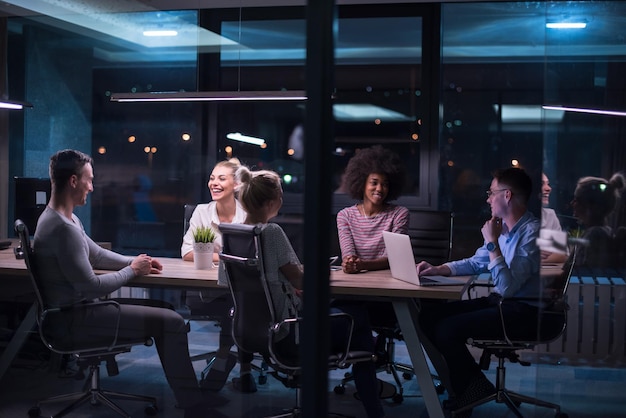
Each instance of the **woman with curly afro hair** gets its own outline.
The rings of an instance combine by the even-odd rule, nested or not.
[[[370,270],[380,270],[389,268],[382,232],[387,231],[408,234],[409,212],[407,208],[388,203],[400,197],[406,178],[404,165],[397,154],[380,146],[359,150],[349,161],[344,176],[343,185],[351,197],[360,201],[355,205],[342,209],[337,216],[337,223],[342,259],[342,270],[347,273],[357,273]]]

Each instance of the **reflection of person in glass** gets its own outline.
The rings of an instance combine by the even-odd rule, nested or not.
[[[542,205],[541,214],[541,229],[547,229],[561,231],[562,229],[561,225],[554,209],[549,207],[549,200],[552,189],[550,184],[549,179],[545,173],[542,173],[541,201]],[[542,263],[563,263],[566,259],[568,255],[541,250],[541,259]]]
[[[574,217],[576,217],[584,229],[582,237],[589,241],[589,245],[579,248],[575,262],[576,268],[590,268],[594,269],[612,267],[618,265],[617,254],[617,249],[613,239],[614,231],[607,223],[607,219],[614,209],[617,201],[626,186],[626,181],[622,174],[616,173],[608,180],[598,177],[582,177],[578,182],[571,203]]]

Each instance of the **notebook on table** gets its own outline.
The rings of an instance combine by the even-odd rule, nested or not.
[[[400,234],[387,231],[383,231],[383,237],[385,244],[392,277],[410,283],[420,286],[442,286],[465,285],[466,281],[444,276],[418,276],[409,235]]]

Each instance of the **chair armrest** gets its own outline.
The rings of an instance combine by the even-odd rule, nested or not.
[[[540,308],[540,315],[565,315],[569,307],[566,301],[561,298],[548,297],[544,298],[516,297],[518,298],[510,298],[505,300],[511,301],[528,302],[542,302],[545,306]],[[505,341],[509,344],[513,345],[514,343],[510,336],[510,334],[507,330],[506,318],[502,308],[502,305],[505,299],[501,297],[498,303],[498,308]]]
[[[71,353],[84,350],[110,350],[117,346],[121,311],[120,304],[113,300],[102,300],[74,305],[66,307],[54,308],[50,308],[42,311],[39,321],[40,336],[46,345],[53,351],[61,353]],[[49,341],[45,333],[46,325],[46,320],[51,320],[50,318],[56,314],[70,313],[77,314],[88,311],[92,314],[97,315],[98,309],[102,309],[113,305],[117,310],[117,314],[114,320],[115,324],[114,332],[111,336],[107,336],[97,341],[86,341],[82,344],[78,344],[75,346],[65,348],[57,346],[53,342]]]
[[[330,321],[336,321],[340,320],[346,322],[346,345],[338,352],[329,353],[334,358],[333,363],[335,363],[337,367],[342,367],[353,362],[350,361],[351,356],[350,349],[354,325],[354,321],[351,315],[342,312],[329,314]],[[275,360],[278,357],[273,354],[272,346],[275,344],[274,339],[275,335],[285,326],[295,326],[295,336],[296,344],[299,345],[299,330],[298,328],[303,319],[302,317],[296,317],[294,318],[288,318],[274,324],[270,328],[269,348]],[[279,366],[289,369],[295,368],[284,364],[277,360],[276,360]],[[355,356],[356,361],[362,361],[361,357]]]
[[[471,291],[475,289],[476,288],[493,288],[494,284],[490,281],[474,281],[468,285],[466,292],[468,299],[472,299],[471,295]]]

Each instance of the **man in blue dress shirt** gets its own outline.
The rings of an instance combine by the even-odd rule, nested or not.
[[[487,220],[481,230],[485,242],[472,257],[435,266],[423,261],[417,265],[419,275],[473,275],[490,272],[493,283],[492,293],[485,297],[424,306],[420,315],[420,324],[424,333],[444,358],[448,367],[452,394],[456,395],[451,407],[455,409],[465,406],[485,396],[495,392],[494,386],[485,376],[466,345],[467,338],[503,338],[498,302],[502,299],[508,327],[520,331],[536,329],[538,314],[538,304],[513,300],[510,298],[538,298],[540,294],[540,252],[536,244],[541,222],[528,209],[527,205],[532,192],[532,181],[525,171],[519,168],[509,168],[495,172],[487,196],[487,202],[491,208],[491,219]],[[470,409],[464,416],[472,414]]]

